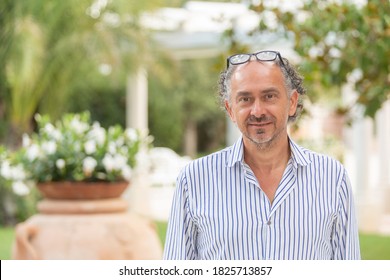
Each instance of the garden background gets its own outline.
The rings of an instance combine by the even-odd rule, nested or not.
[[[46,114],[55,120],[67,113],[90,112],[91,118],[105,127],[118,124],[122,126],[140,126],[147,129],[154,138],[153,145],[170,149],[179,155],[195,158],[226,146],[236,135],[216,100],[216,89],[219,71],[225,67],[225,59],[229,54],[267,48],[275,49],[298,64],[305,78],[308,91],[304,115],[291,129],[292,136],[302,144],[316,150],[330,154],[344,163],[350,172],[358,207],[361,231],[362,255],[364,259],[390,259],[390,160],[390,120],[389,98],[390,90],[390,5],[388,0],[356,1],[198,1],[170,0],[132,1],[119,0],[19,1],[5,0],[0,3],[0,141],[3,149],[13,151],[22,144],[22,135],[36,130],[35,113]],[[39,195],[33,188],[28,195],[19,196],[0,175],[0,259],[9,259],[15,225],[34,214]],[[166,222],[156,219],[161,241],[164,241]],[[141,100],[136,98],[142,92]]]

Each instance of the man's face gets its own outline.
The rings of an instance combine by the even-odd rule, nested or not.
[[[256,61],[251,61],[237,67],[231,78],[231,92],[230,101],[224,103],[232,121],[235,122],[242,133],[245,141],[249,140],[261,148],[266,148],[271,146],[283,135],[287,136],[287,127],[288,117],[296,112],[298,93],[295,91],[289,96],[284,83],[283,75],[279,67],[273,63],[263,63]]]

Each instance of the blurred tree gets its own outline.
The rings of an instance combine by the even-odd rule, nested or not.
[[[276,5],[269,7],[270,1],[263,1],[251,7],[262,16],[267,13],[273,15],[275,20],[272,24],[279,23],[276,27],[271,27],[265,20],[260,22],[258,31],[263,32],[267,30],[273,30],[294,40],[295,49],[302,59],[300,67],[305,77],[308,86],[312,88],[309,92],[310,98],[318,98],[317,92],[319,87],[327,89],[327,94],[337,94],[340,99],[340,87],[349,81],[353,84],[357,93],[357,97],[354,103],[338,108],[338,112],[346,115],[355,104],[363,105],[365,109],[365,115],[373,117],[384,101],[390,98],[390,0],[371,0],[359,6],[352,1],[318,1],[310,0],[304,1],[304,5],[297,10],[291,11],[284,11]]]
[[[216,59],[197,59],[195,60],[188,60],[178,61],[176,67],[172,68],[170,72],[172,79],[169,83],[163,83],[157,76],[150,76],[149,122],[151,134],[155,136],[155,145],[160,146],[166,146],[190,156],[196,157],[198,152],[213,150],[220,146],[225,137],[223,132],[225,120],[224,113],[219,107],[216,96],[216,88],[219,74],[215,67],[216,63]]]
[[[165,2],[163,0],[143,1],[132,1],[118,0],[114,1],[100,0],[72,0],[62,1],[46,0],[24,1],[3,0],[0,4],[0,60],[3,66],[0,72],[0,116],[4,117],[1,127],[8,146],[17,143],[22,133],[31,130],[32,116],[37,112],[50,114],[54,118],[58,117],[66,110],[70,94],[76,92],[83,94],[80,90],[93,85],[105,75],[109,75],[112,82],[124,82],[124,76],[142,62],[147,65],[156,52],[150,51],[147,32],[140,27],[139,18],[141,11],[159,6]],[[6,131],[4,125],[9,124]]]

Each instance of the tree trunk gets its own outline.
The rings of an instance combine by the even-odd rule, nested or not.
[[[197,123],[193,120],[187,120],[185,128],[184,137],[184,151],[185,155],[189,156],[192,158],[196,158],[197,156]]]

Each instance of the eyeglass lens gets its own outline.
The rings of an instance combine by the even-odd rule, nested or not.
[[[254,55],[255,55],[258,60],[263,61],[272,61],[277,59],[278,53],[273,51],[264,51],[253,54],[239,54],[231,56],[228,60],[229,63],[233,65],[245,63],[245,62],[249,61],[251,56]]]
[[[257,59],[262,60],[269,61],[276,60],[277,56],[277,53],[275,52],[267,51],[263,51],[265,52],[260,52],[256,54]]]

